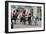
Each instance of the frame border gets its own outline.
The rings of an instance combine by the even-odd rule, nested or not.
[[[37,2],[29,2],[17,1],[5,1],[5,33],[17,33],[28,32],[36,32],[45,31],[45,3]],[[8,32],[8,4],[9,2],[18,3],[26,3],[37,4],[43,4],[44,6],[44,29],[42,30],[38,30],[26,31],[20,31],[14,32],[16,31],[12,32]]]

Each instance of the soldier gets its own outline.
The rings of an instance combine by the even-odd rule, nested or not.
[[[26,23],[25,18],[25,12],[27,11],[24,10],[22,15],[23,17],[21,19],[21,23],[23,20],[24,24],[25,26],[25,21]]]
[[[15,20],[15,24],[16,24],[16,20],[18,15],[18,11],[17,9],[15,13],[15,9],[13,12],[13,18],[10,20]]]

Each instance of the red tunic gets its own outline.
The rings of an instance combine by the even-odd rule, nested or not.
[[[17,13],[16,11],[15,16],[18,16],[18,12]]]
[[[29,13],[27,12],[25,12],[24,16],[29,16]]]

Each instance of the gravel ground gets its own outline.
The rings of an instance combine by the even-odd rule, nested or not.
[[[22,22],[21,25],[19,20],[18,19],[17,24],[15,24],[14,23],[13,28],[39,28],[41,25],[41,21],[37,21],[37,25],[35,25],[32,21],[32,25],[28,25],[28,21],[27,21],[25,26]]]

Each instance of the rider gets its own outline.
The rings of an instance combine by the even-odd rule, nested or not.
[[[12,20],[15,20],[15,24],[16,24],[16,20],[18,15],[18,11],[17,9],[15,13],[15,9],[13,12],[13,16]]]

